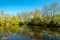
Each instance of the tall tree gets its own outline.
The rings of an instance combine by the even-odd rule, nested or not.
[[[54,16],[59,9],[58,3],[57,2],[53,2],[55,3],[50,4],[49,10],[52,18],[52,20],[54,20]]]
[[[5,14],[4,10],[1,10],[1,16],[4,16]]]
[[[24,23],[26,23],[29,19],[29,13],[28,12],[24,12],[20,15],[23,17],[21,17]]]
[[[37,9],[36,8],[33,16],[36,18],[36,17],[41,18],[40,11],[38,8]]]
[[[48,12],[48,7],[45,5],[44,4],[42,12],[45,20],[47,20]]]
[[[36,15],[40,16],[40,11],[37,7],[35,10],[35,16],[38,16]]]
[[[18,13],[17,14],[18,19],[21,19],[21,15],[22,14]]]

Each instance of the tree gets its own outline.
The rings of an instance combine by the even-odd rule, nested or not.
[[[60,14],[55,14],[54,17],[54,22],[60,24]]]
[[[29,13],[27,12],[22,12],[21,15],[21,19],[23,23],[24,21],[24,24],[27,24],[27,22],[29,19]]]
[[[5,22],[6,26],[7,26],[11,25],[10,21],[11,23],[11,17],[13,17],[9,14],[6,14],[4,20],[5,18]]]
[[[4,19],[5,21],[4,17],[5,19],[5,13],[2,9],[1,12],[0,23],[1,25],[4,24]]]
[[[4,25],[4,17],[1,17],[0,20],[0,25]]]
[[[22,14],[18,13],[17,14],[18,19],[21,19],[21,15]]]
[[[41,18],[40,11],[39,9],[36,9],[34,13],[33,11],[33,15],[30,16],[30,21],[31,19],[30,23],[35,25],[39,25],[41,22],[42,16]]]
[[[45,20],[47,20],[48,12],[48,7],[45,5],[44,4],[42,12]]]
[[[25,21],[29,20],[28,19],[28,13],[27,12],[23,12],[22,14],[24,22]]]
[[[13,25],[19,24],[20,21],[16,16],[12,16],[11,20],[11,24],[15,24]]]
[[[48,9],[47,5],[44,5],[42,11],[42,15],[43,19],[42,17],[42,23],[40,24],[44,25],[48,24],[49,20],[49,16],[48,18],[49,14],[48,13]]]
[[[1,16],[5,16],[5,14],[4,10],[1,10]]]
[[[55,3],[50,4],[50,8],[49,9],[52,19],[53,20],[54,20],[54,16],[56,13],[57,11],[58,13],[59,8],[58,10],[59,7],[57,2],[53,2]]]
[[[32,19],[34,18],[33,14],[34,16],[34,12],[32,10],[29,15],[29,23],[31,20]]]

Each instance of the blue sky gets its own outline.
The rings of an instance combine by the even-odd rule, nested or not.
[[[42,9],[43,5],[46,4],[47,6],[53,2],[56,1],[57,1],[59,4],[60,0],[0,0],[0,11],[3,10],[6,12],[4,13],[8,13],[16,15],[16,13],[26,11],[33,11],[37,8]]]

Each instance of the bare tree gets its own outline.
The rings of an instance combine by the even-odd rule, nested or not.
[[[18,19],[21,19],[21,15],[22,14],[18,13],[17,14]]]
[[[42,12],[45,19],[46,20],[47,20],[48,12],[48,7],[45,5],[44,4]]]
[[[5,14],[4,10],[1,10],[1,16],[4,16]]]
[[[51,15],[52,18],[53,16],[52,20],[54,20],[54,16],[56,13],[57,11],[58,13],[59,7],[57,2],[53,2],[55,3],[50,4],[49,10]]]

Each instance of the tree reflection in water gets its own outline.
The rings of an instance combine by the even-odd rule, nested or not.
[[[29,26],[23,25],[25,26],[20,26],[22,27],[18,26],[22,29],[20,29],[15,33],[8,32],[7,31],[8,35],[7,37],[4,37],[4,33],[1,32],[0,37],[2,34],[2,40],[60,40],[60,36],[58,36],[50,34],[47,32],[49,30],[45,30],[45,28],[40,29],[42,28],[37,28],[37,27],[36,25],[34,30],[33,27],[32,30],[28,28]],[[34,26],[31,26],[31,28],[32,27]],[[46,31],[43,31],[44,30]],[[31,32],[32,32],[32,33],[31,34]],[[39,35],[39,33],[40,33],[40,34]],[[35,35],[34,36],[34,34],[35,34]]]

